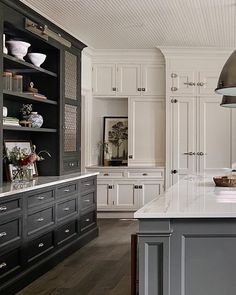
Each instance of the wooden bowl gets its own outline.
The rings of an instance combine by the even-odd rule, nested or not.
[[[218,177],[213,177],[213,179],[215,183],[216,186],[223,187],[236,187],[236,176],[216,176]]]

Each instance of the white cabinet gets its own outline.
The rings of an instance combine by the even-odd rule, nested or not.
[[[231,168],[232,158],[232,137],[231,133],[232,127],[232,115],[231,110],[220,107],[221,97],[217,96],[213,97],[180,97],[172,98],[171,102],[172,132],[172,153],[173,157],[172,162],[172,171],[173,179],[172,183],[174,183],[186,174],[208,172],[225,168]]]
[[[113,195],[112,197],[113,189],[112,182],[110,182],[105,180],[101,180],[97,182],[97,207],[104,210],[112,208],[113,202],[112,204]]]
[[[214,91],[216,87],[219,75],[219,74],[218,70],[211,71],[207,70],[197,71],[180,71],[176,70],[178,71],[174,71],[170,74],[171,82],[171,89],[170,89],[174,96],[175,95],[214,95]]]
[[[146,165],[155,166],[162,164],[165,160],[165,103],[164,99],[143,97],[137,97],[133,98],[129,98],[129,105],[128,122],[129,128],[128,141],[129,157],[128,162],[129,166]]]
[[[164,65],[152,64],[121,63],[94,63],[92,67],[93,87],[93,95],[96,96],[165,96],[165,69]]]
[[[157,197],[164,191],[163,185],[163,181],[154,181],[148,180],[150,181],[145,180],[143,181],[141,181],[141,185],[139,185],[139,202],[140,202],[139,206],[141,207],[143,206]]]
[[[139,207],[139,197],[137,193],[136,186],[136,184],[131,180],[125,181],[127,180],[122,180],[124,181],[115,181],[113,182],[114,188],[114,207],[118,210],[123,209],[130,211],[137,210]]]
[[[92,68],[92,75],[93,87],[92,85],[93,94],[98,96],[100,95],[115,96],[116,94],[116,68],[115,64],[111,63],[103,63],[99,64],[94,64]]]

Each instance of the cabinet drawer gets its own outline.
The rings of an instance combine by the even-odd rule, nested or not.
[[[78,188],[76,183],[72,184],[69,184],[68,186],[68,184],[57,189],[57,196],[60,197],[67,197],[65,196],[73,194],[77,192]]]
[[[77,170],[79,169],[80,171],[80,162],[77,160],[67,160],[63,161],[63,166],[65,171],[70,171]]]
[[[101,179],[108,178],[121,178],[125,177],[125,173],[123,172],[100,172],[98,176],[98,178],[103,178]]]
[[[22,205],[21,207],[22,202],[21,199],[18,199],[9,201],[1,202],[0,205],[0,216],[2,216],[6,214],[14,212],[18,210],[21,210]]]
[[[34,213],[28,216],[27,220],[28,230],[27,229],[28,235],[29,235],[46,227],[47,226],[52,225],[54,222],[54,216],[53,207],[51,207],[35,213]]]
[[[81,217],[80,222],[80,228],[81,232],[83,232],[87,230],[91,227],[95,225],[96,223],[96,212],[94,211],[92,212],[91,212]]]
[[[0,247],[2,247],[9,243],[14,242],[20,239],[21,239],[21,223],[20,219],[16,219],[11,221],[0,225]]]
[[[96,178],[87,178],[89,179],[85,179],[81,181],[81,192],[86,191],[92,189],[96,188],[95,187],[96,182]]]
[[[133,171],[128,171],[128,177],[131,178],[154,178],[163,179],[164,177],[164,172],[162,171],[135,171],[137,172]]]
[[[68,217],[77,212],[76,199],[74,199],[58,204],[57,209],[57,214],[58,220]]]
[[[53,233],[51,232],[38,238],[30,242],[28,248],[27,252],[28,254],[28,261],[30,261],[43,254],[47,252],[53,248]]]
[[[20,250],[18,249],[15,250],[1,256],[0,257],[0,282],[2,281],[6,281],[7,278],[6,277],[7,275],[11,275],[20,268],[21,265]]]
[[[81,196],[81,210],[85,211],[85,210],[89,209],[89,208],[94,206],[96,201],[95,198],[95,192],[90,192],[92,193],[88,193]]]
[[[56,231],[56,238],[57,244],[60,244],[66,241],[71,238],[77,234],[76,231],[76,222],[75,220],[62,226]]]
[[[45,204],[43,203],[49,202],[54,200],[54,192],[53,190],[49,190],[49,191],[42,192],[38,194],[33,194],[35,195],[28,196],[27,201],[28,208],[29,208],[40,205],[41,204]]]

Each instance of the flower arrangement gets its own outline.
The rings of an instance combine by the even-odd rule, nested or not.
[[[6,150],[7,156],[7,158],[10,163],[16,166],[25,166],[30,165],[36,162],[36,161],[40,161],[44,160],[44,157],[41,155],[44,153],[51,157],[50,153],[48,151],[44,150],[40,151],[37,155],[36,151],[36,147],[34,144],[32,147],[32,153],[28,154],[25,150],[20,148],[20,147],[15,146],[11,151]]]
[[[23,104],[23,105],[20,110],[21,117],[24,118],[28,118],[33,109],[32,104]]]

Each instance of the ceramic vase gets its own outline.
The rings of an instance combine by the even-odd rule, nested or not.
[[[5,45],[5,34],[3,34],[3,52],[4,54],[8,54],[8,50],[6,46]]]
[[[40,128],[43,124],[43,117],[39,114],[36,112],[31,112],[29,116],[28,121],[32,123],[32,127],[35,128]]]

